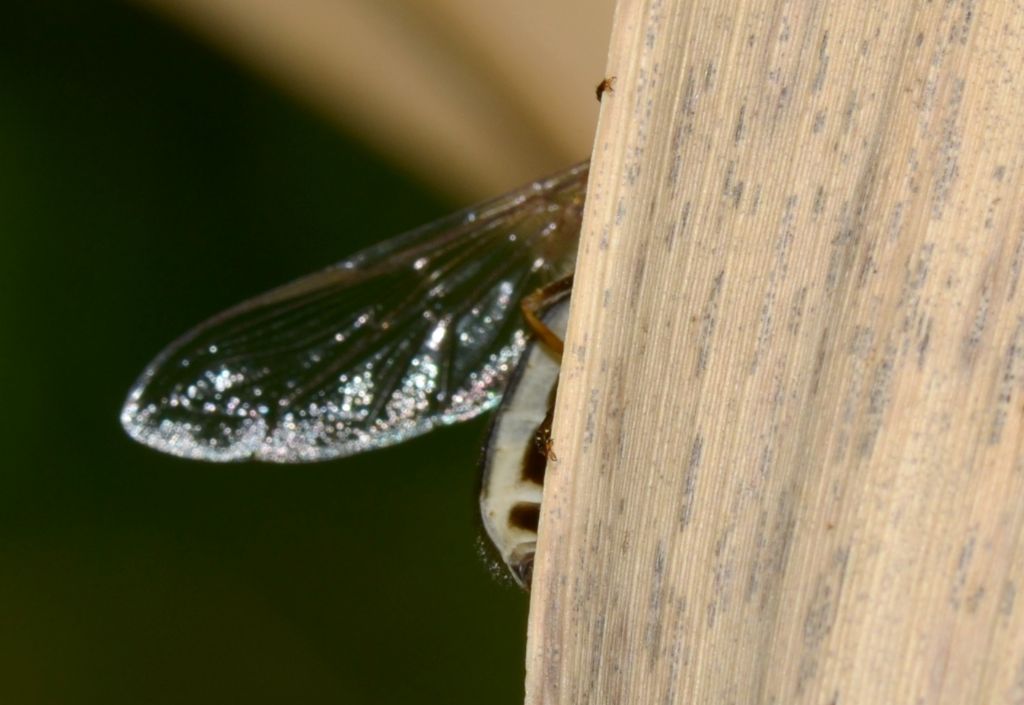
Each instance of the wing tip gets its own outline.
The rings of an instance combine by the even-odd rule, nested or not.
[[[202,426],[194,423],[170,420],[163,416],[165,410],[160,404],[143,402],[144,386],[138,384],[130,392],[122,408],[119,418],[123,429],[132,440],[160,452],[177,457],[208,462],[234,462],[256,458],[265,437],[266,423],[261,420],[253,420],[243,428],[230,433],[226,427],[222,427],[224,441],[204,435]]]

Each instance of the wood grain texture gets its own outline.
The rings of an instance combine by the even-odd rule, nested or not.
[[[526,702],[532,705],[628,703],[1007,703],[1024,703],[1024,460],[1021,447],[1024,400],[1024,7],[1010,2],[818,2],[682,0],[620,0],[607,73],[616,76],[615,91],[603,99],[553,437],[558,460],[548,469],[531,608]]]

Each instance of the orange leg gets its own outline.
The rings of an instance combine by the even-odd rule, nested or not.
[[[534,335],[561,358],[564,347],[563,340],[550,329],[539,316],[549,306],[570,293],[573,285],[573,274],[553,282],[533,292],[522,300],[521,307],[526,322]]]

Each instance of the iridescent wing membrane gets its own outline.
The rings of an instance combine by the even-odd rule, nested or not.
[[[257,459],[282,463],[329,459],[397,443],[440,426],[470,418],[496,405],[527,340],[518,304],[528,293],[571,272],[575,261],[588,168],[586,163],[507,195],[453,215],[363,251],[331,267],[244,302],[206,321],[169,346],[148,366],[130,392],[120,419],[132,438],[166,453],[210,461]]]

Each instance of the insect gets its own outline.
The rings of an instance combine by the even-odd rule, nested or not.
[[[497,406],[509,386],[508,400],[493,421],[485,454],[481,498],[483,526],[516,581],[529,586],[544,467],[550,454],[550,417],[578,242],[589,166],[587,162],[368,248],[326,269],[245,301],[205,321],[168,346],[147,366],[129,392],[120,419],[130,437],[159,451],[187,458],[216,462],[255,460],[288,463],[328,460],[396,444],[443,426],[470,419]]]
[[[604,78],[595,88],[596,99],[600,102],[605,92],[614,92],[614,83],[617,77],[613,76]]]
[[[547,463],[557,461],[552,445],[551,428],[560,363],[560,353],[538,336],[531,340],[507,387],[504,399],[492,422],[485,447],[480,496],[481,516],[485,531],[515,580],[523,587],[530,587],[543,486]],[[553,335],[563,340],[568,320],[570,289],[560,287],[552,296],[546,297],[542,322]]]

